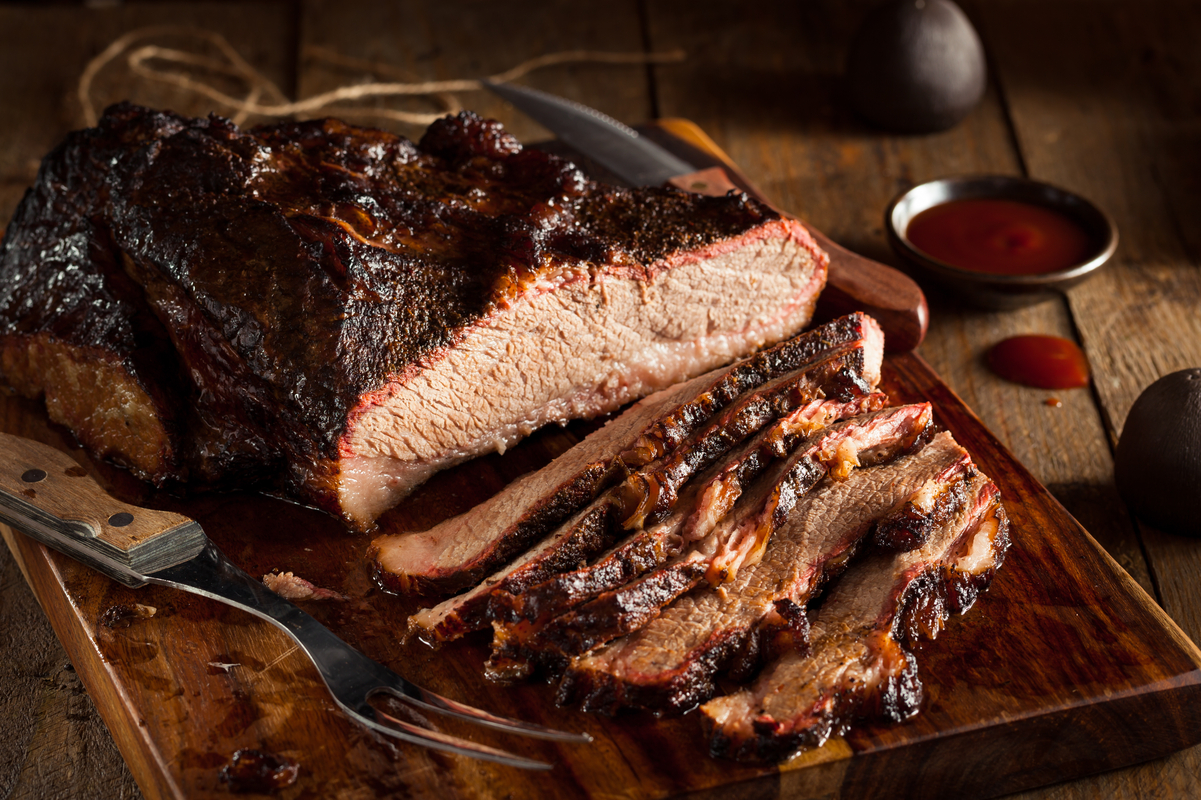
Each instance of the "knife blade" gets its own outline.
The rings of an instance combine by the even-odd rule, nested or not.
[[[632,129],[597,110],[576,102],[531,88],[485,80],[488,89],[506,100],[551,131],[567,144],[596,161],[633,186],[648,186],[666,183],[673,178],[695,171],[694,167]]]
[[[770,206],[767,199],[743,181],[741,188],[721,166],[699,169],[638,132],[589,106],[524,86],[484,80],[484,86],[548,129],[566,144],[595,161],[632,186],[673,185],[683,190],[708,195],[724,195],[730,190],[747,191]],[[922,342],[928,323],[928,309],[923,291],[909,277],[894,269],[844,249],[806,223],[819,246],[831,256],[827,284],[819,303],[819,313],[828,318],[859,309],[875,317],[886,333],[886,349],[890,352],[908,352]]]

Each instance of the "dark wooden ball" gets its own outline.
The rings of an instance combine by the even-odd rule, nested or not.
[[[1191,368],[1166,375],[1150,385],[1138,398],[1128,414],[1115,455],[1115,481],[1120,495],[1132,511],[1145,522],[1164,531],[1192,536],[1201,536],[1201,368]]]
[[[963,11],[950,0],[889,0],[873,10],[862,24],[852,44],[847,65],[847,79],[852,107],[867,121],[886,130],[904,133],[927,133],[948,129],[960,121],[977,105],[985,89],[987,72],[983,47],[979,37]]]

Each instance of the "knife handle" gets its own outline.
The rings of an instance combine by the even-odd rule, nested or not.
[[[929,313],[925,295],[914,281],[899,271],[849,251],[814,229],[805,225],[817,243],[830,257],[827,285],[819,299],[819,315],[831,318],[855,311],[865,311],[878,321],[886,334],[885,345],[888,352],[907,352],[917,347],[924,338],[928,325]],[[704,170],[675,177],[668,182],[682,190],[707,195],[724,195],[730,190],[745,191],[732,182],[724,169],[716,166]],[[772,204],[756,192],[751,192],[765,203]],[[784,216],[791,216],[777,209]]]
[[[113,499],[72,458],[51,446],[0,432],[0,521],[55,549],[89,565],[130,587],[145,584],[145,575],[185,561],[199,553],[207,539],[198,523],[182,515],[138,507]]]

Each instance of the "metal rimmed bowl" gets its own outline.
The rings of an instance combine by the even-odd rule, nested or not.
[[[1011,309],[1048,300],[1086,279],[1111,258],[1117,246],[1118,236],[1116,225],[1103,211],[1079,195],[1042,182],[1011,176],[965,176],[941,179],[921,184],[900,195],[891,202],[885,214],[885,227],[890,244],[899,255],[913,265],[918,276],[938,282],[962,298],[985,308]],[[1009,200],[1041,206],[1060,213],[1081,226],[1092,245],[1088,259],[1064,269],[1032,275],[1004,275],[961,269],[919,250],[908,240],[907,231],[911,220],[921,212],[950,201],[962,199],[990,199]]]

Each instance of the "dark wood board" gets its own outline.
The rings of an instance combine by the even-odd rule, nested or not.
[[[478,639],[437,652],[398,642],[408,604],[376,590],[360,558],[367,544],[321,514],[258,495],[222,495],[182,502],[144,496],[142,486],[122,473],[78,457],[120,497],[191,513],[233,560],[254,574],[287,569],[347,595],[349,600],[307,603],[306,608],[364,651],[434,690],[499,712],[593,733],[594,745],[565,747],[523,742],[447,722],[453,732],[551,759],[560,767],[549,774],[532,774],[408,747],[366,732],[335,712],[313,669],[283,635],[233,609],[158,587],[131,592],[10,532],[5,535],[143,790],[149,796],[230,795],[219,773],[236,749],[257,749],[299,762],[299,781],[275,794],[285,797],[348,795],[452,796],[873,795],[998,794],[1149,759],[1201,740],[1201,653],[916,355],[889,357],[885,383],[897,401],[930,399],[947,425],[1001,488],[1014,524],[1014,547],[994,586],[970,614],[916,654],[929,693],[921,715],[899,726],[865,726],[775,770],[708,759],[693,715],[658,721],[646,716],[596,717],[554,708],[550,688],[538,684],[499,689],[481,679],[486,643]],[[392,527],[424,527],[481,500],[516,476],[564,450],[595,423],[540,433],[502,457],[486,457],[436,477],[385,521]],[[4,430],[50,442],[78,454],[33,402],[4,399]],[[137,602],[158,609],[149,620],[113,613]]]

